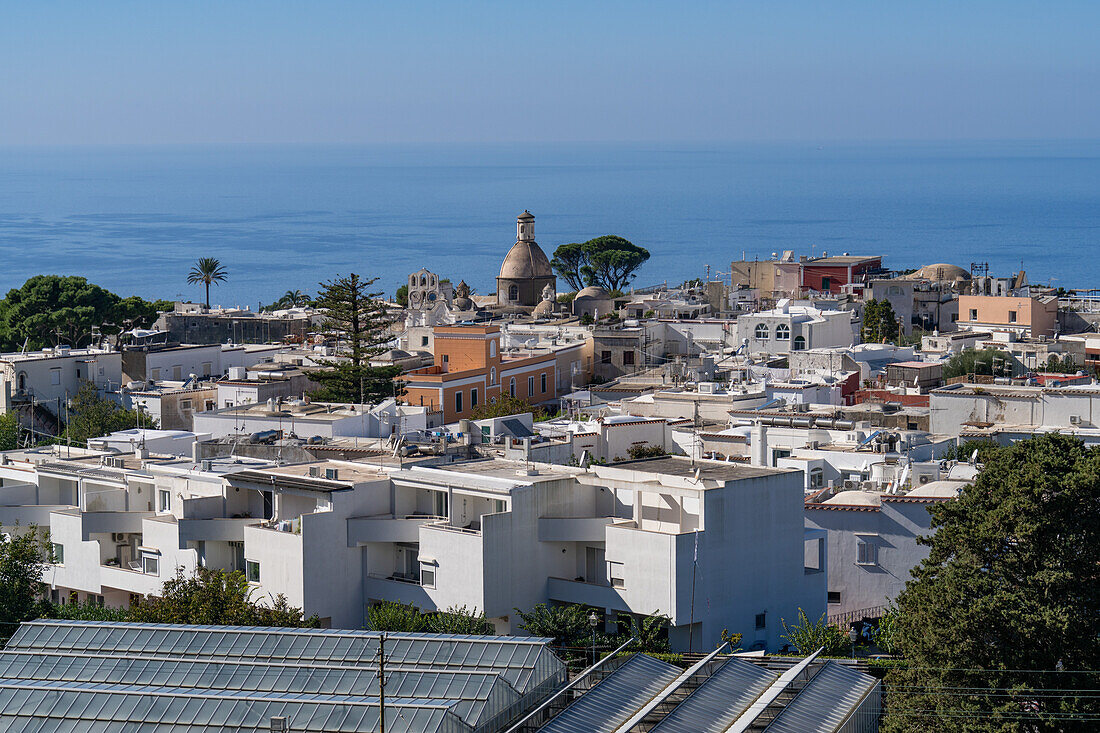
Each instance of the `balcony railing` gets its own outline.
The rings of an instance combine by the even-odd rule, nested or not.
[[[475,526],[473,523],[470,527],[461,527],[450,524],[446,521],[427,523],[425,528],[438,529],[478,536],[482,534],[480,525]]]

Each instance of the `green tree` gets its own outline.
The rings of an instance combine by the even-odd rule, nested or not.
[[[129,609],[106,606],[101,606],[89,600],[77,603],[59,604],[47,604],[40,616],[45,618],[93,621],[104,621],[123,622],[131,620]]]
[[[921,540],[930,550],[899,597],[894,641],[909,663],[892,671],[888,679],[889,699],[884,731],[1091,731],[1100,712],[1100,699],[1095,694],[1100,658],[1100,565],[1100,448],[1087,449],[1080,440],[1054,433],[1032,438],[992,454],[977,479],[963,490],[957,500],[930,505],[932,535]]]
[[[666,653],[670,651],[668,635],[668,627],[670,619],[667,615],[659,613],[649,615],[619,614],[619,623],[623,627],[625,636],[635,638],[640,651],[647,653]]]
[[[409,289],[407,284],[404,284],[397,288],[395,295],[395,302],[402,307],[408,307],[408,295]]]
[[[486,401],[471,410],[470,417],[475,420],[502,417],[531,412],[536,420],[540,418],[545,411],[540,407],[535,406],[524,400],[504,394],[500,396],[493,402]]]
[[[587,638],[591,631],[585,606],[579,605],[556,606],[544,604],[539,604],[527,612],[515,609],[522,622],[518,626],[533,636],[551,638],[555,646],[565,646]]]
[[[1074,360],[1073,355],[1069,354],[1065,355],[1061,358],[1055,354],[1051,354],[1042,370],[1049,373],[1075,374],[1079,369]]]
[[[884,299],[880,301],[872,299],[865,303],[863,310],[863,316],[862,337],[865,342],[893,342],[899,338],[900,330],[896,314],[890,302]]]
[[[0,451],[7,451],[19,448],[20,430],[20,425],[18,413],[10,411],[0,415]]]
[[[982,374],[1003,377],[1012,375],[1012,357],[1006,353],[993,348],[981,349],[967,348],[950,357],[943,365],[942,371],[944,379],[973,374]]]
[[[784,632],[780,637],[788,642],[801,655],[806,656],[822,648],[825,656],[837,656],[842,654],[850,647],[850,641],[846,633],[835,625],[828,624],[824,614],[815,622],[810,621],[803,609],[799,608],[797,624],[788,625],[784,618],[780,620]]]
[[[589,285],[598,285],[611,292],[623,290],[635,276],[636,271],[650,258],[650,252],[617,235],[605,235],[580,243],[570,243],[559,246],[555,251],[551,264],[557,274],[565,280],[574,291]]]
[[[492,635],[496,633],[494,626],[489,622],[484,614],[475,608],[471,610],[464,605],[450,607],[444,611],[428,615],[426,624],[428,630],[434,633],[475,635]]]
[[[977,452],[976,463],[983,464],[989,461],[992,455],[1004,448],[990,440],[982,440],[976,439],[966,441],[960,445],[952,446],[941,457],[946,460],[957,460],[967,462]]]
[[[140,427],[156,428],[156,422],[151,416],[139,410],[127,410],[115,402],[100,396],[98,390],[93,382],[88,381],[82,383],[77,393],[73,398],[69,407],[69,421],[66,427],[66,440],[79,444],[86,445],[88,439],[100,437],[117,431]]]
[[[353,273],[346,277],[338,277],[323,283],[314,305],[326,311],[324,326],[329,335],[342,342],[345,361],[329,361],[326,365],[327,369],[308,372],[309,377],[323,386],[311,396],[320,401],[368,403],[403,393],[402,385],[394,381],[401,372],[399,367],[370,367],[369,357],[381,352],[392,338],[390,330],[392,318],[388,313],[380,292],[371,292],[370,287],[378,278],[364,279]]]
[[[39,617],[42,607],[40,599],[44,589],[42,578],[52,555],[48,532],[40,531],[38,527],[33,525],[20,532],[18,528],[9,528],[5,532],[10,538],[0,543],[0,638],[9,638],[19,623]]]
[[[26,344],[29,349],[38,349],[49,345],[64,344],[79,346],[81,342],[91,338],[94,329],[114,322],[119,297],[101,287],[87,282],[86,278],[70,276],[40,275],[28,279],[20,288],[9,291],[0,310],[3,315],[4,325],[3,334],[6,338],[5,349],[17,349]]]
[[[423,614],[415,606],[392,601],[384,601],[368,607],[366,617],[366,627],[371,630],[378,631],[403,632],[423,632],[427,626],[427,617]]]
[[[188,284],[205,284],[205,307],[210,309],[210,287],[212,283],[224,282],[227,278],[228,273],[222,266],[219,260],[215,258],[199,258],[188,274],[187,279]]]
[[[199,567],[194,575],[188,577],[180,567],[173,578],[165,582],[160,595],[144,598],[131,606],[129,619],[135,622],[156,623],[270,626],[277,627],[317,627],[321,624],[316,616],[305,618],[302,609],[290,606],[285,597],[280,594],[263,602],[258,602],[252,598],[253,593],[243,573]]]

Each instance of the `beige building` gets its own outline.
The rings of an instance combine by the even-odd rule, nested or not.
[[[1024,337],[1054,337],[1058,329],[1058,298],[1053,295],[1040,295],[1027,297],[972,295],[962,295],[959,299],[959,318],[958,325],[960,329],[1011,332]]]

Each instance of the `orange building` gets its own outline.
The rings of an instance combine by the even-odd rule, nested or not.
[[[557,397],[556,356],[552,353],[509,358],[501,353],[500,327],[489,325],[454,325],[434,327],[434,365],[404,373],[399,379],[405,383],[405,400],[408,404],[425,406],[444,412],[444,420],[449,423],[469,416],[474,408],[485,402],[494,402],[503,394],[538,404]]]
[[[1024,337],[1054,337],[1058,328],[1058,298],[1053,295],[1039,295],[1027,297],[980,295],[960,295],[959,300],[959,316],[958,325],[960,329],[979,330],[1010,331]]]

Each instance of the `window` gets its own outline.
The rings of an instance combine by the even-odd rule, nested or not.
[[[179,408],[181,412],[190,412],[192,409],[192,399],[182,399],[179,404]]]
[[[463,410],[463,394],[461,390],[455,392],[454,396],[455,412],[460,414]]]
[[[761,630],[766,628],[766,613],[755,614],[755,630]]]
[[[210,411],[215,409],[216,405],[215,401],[207,399],[204,403],[204,411]]]
[[[446,517],[448,514],[448,494],[441,491],[433,491],[433,515],[440,517]]]
[[[533,395],[535,391],[534,388],[534,376],[529,376],[527,382],[527,395],[529,396]]]
[[[489,354],[490,358],[496,357],[497,353],[497,343],[495,339],[491,339],[489,343]]]
[[[977,309],[969,309],[969,321],[978,321]]]
[[[623,352],[623,366],[631,366],[635,364],[635,352],[632,350],[628,350]]]
[[[795,337],[793,341],[793,350],[797,351],[806,349],[806,338],[800,335]]]
[[[479,394],[477,388],[471,388],[471,408],[478,406],[479,402]]]
[[[420,584],[425,587],[434,588],[436,583],[436,567],[434,564],[427,562],[420,562]]]
[[[601,357],[600,364],[611,364],[612,352],[608,350],[601,352]]]
[[[786,324],[777,324],[775,331],[775,338],[778,340],[790,340],[790,327]]]
[[[142,572],[146,574],[155,575],[159,575],[159,556],[152,554],[143,554],[142,559]]]
[[[820,467],[814,467],[809,472],[809,486],[813,489],[821,488],[824,484],[823,473],[823,469]]]
[[[869,537],[865,538],[860,538],[857,547],[857,564],[862,565],[873,566],[878,564],[877,551],[878,547],[873,538]]]
[[[493,513],[502,513],[507,511],[507,503],[503,500],[493,500]]]
[[[174,365],[172,368],[172,379],[176,381],[181,380],[182,374],[182,369],[181,365]]]
[[[99,607],[104,607],[105,603],[104,595],[94,594],[88,594],[88,602]]]
[[[1017,323],[1017,311],[1012,310],[1008,312],[1008,321],[1011,323]]]
[[[59,543],[52,543],[52,552],[55,564],[64,565],[64,546]]]
[[[827,596],[827,602],[830,604],[837,604],[841,603],[841,592],[837,591],[828,591]]]
[[[769,335],[769,329],[767,325],[763,323],[756,324],[754,331],[754,337],[759,340],[764,340],[768,339]]]
[[[492,367],[490,371],[490,378],[489,382],[491,386],[492,385],[497,383],[497,377],[496,368]]]
[[[625,588],[625,577],[624,564],[620,562],[608,562],[608,574],[611,587],[616,588]]]
[[[259,562],[250,560],[245,560],[245,571],[247,582],[256,583],[260,582],[260,566]]]
[[[518,291],[518,286],[514,284],[509,286],[508,291],[508,299],[512,301],[517,301],[519,296]]]
[[[448,364],[449,362],[449,355],[447,354],[442,354],[441,358],[442,364]]]
[[[61,368],[52,368],[50,372],[51,385],[61,385]]]
[[[510,379],[509,388],[509,396],[514,398],[516,395],[516,380],[514,377]]]
[[[212,372],[212,362],[204,362],[202,365],[202,376],[210,376]]]
[[[547,390],[547,377],[546,373],[542,373],[540,378],[541,386],[541,392],[546,394]]]
[[[158,490],[158,507],[160,512],[171,512],[171,492],[168,490]]]
[[[429,344],[429,336],[425,335],[421,337],[421,346],[427,347]]]

